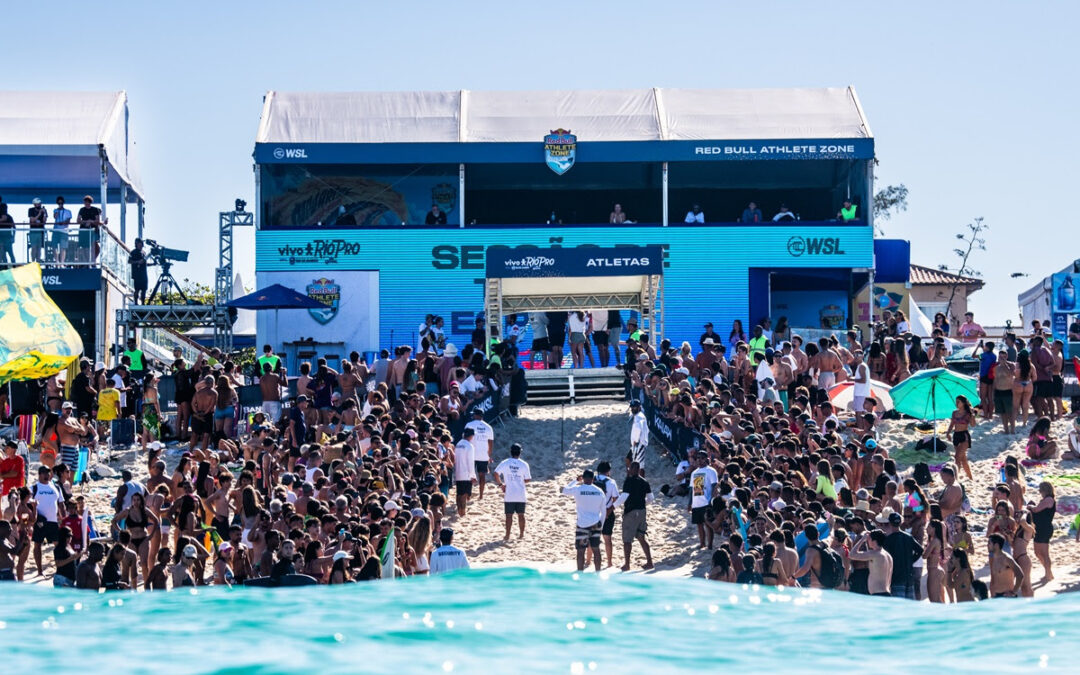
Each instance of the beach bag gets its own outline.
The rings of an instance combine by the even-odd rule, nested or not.
[[[827,589],[834,589],[838,587],[843,580],[843,561],[837,553],[821,544],[812,546],[819,551],[820,563],[820,572],[816,575],[820,584]]]
[[[961,508],[962,512],[966,513],[970,513],[972,510],[972,506],[969,498],[966,492],[966,489],[962,483],[959,483],[962,491],[962,504]]]
[[[931,484],[933,480],[928,464],[924,462],[920,462],[914,465],[913,477],[917,484],[921,487]]]

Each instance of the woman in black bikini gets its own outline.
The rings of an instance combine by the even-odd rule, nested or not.
[[[128,584],[122,580],[122,565],[125,554],[125,547],[121,544],[117,543],[112,546],[107,557],[106,557],[102,571],[102,584],[105,590],[122,590],[128,588]]]
[[[967,458],[967,454],[971,444],[971,436],[968,428],[978,422],[969,401],[964,395],[956,397],[956,409],[952,414],[947,433],[951,435],[955,450],[955,464],[963,470],[969,480],[973,479],[970,465]]]
[[[124,522],[124,528],[131,533],[131,546],[138,554],[141,570],[144,578],[148,578],[149,568],[150,540],[159,526],[159,521],[156,515],[146,507],[145,498],[142,493],[137,493],[132,496],[130,507],[121,511],[114,517],[114,522]]]
[[[1033,597],[1034,593],[1031,584],[1031,575],[1032,563],[1028,551],[1028,544],[1032,539],[1035,531],[1030,512],[1023,510],[1019,510],[1015,514],[1016,529],[1012,544],[1013,551],[1012,556],[1024,573],[1024,581],[1022,585],[1020,596],[1025,597]]]
[[[1053,535],[1053,520],[1056,513],[1056,498],[1054,488],[1050,482],[1042,481],[1038,487],[1041,498],[1037,504],[1030,504],[1032,518],[1034,526],[1034,553],[1044,568],[1043,584],[1053,579],[1049,549],[1050,541]]]
[[[762,557],[760,565],[762,572],[762,584],[772,586],[786,586],[790,583],[788,575],[781,560],[776,558],[776,548],[774,543],[770,542],[764,545],[762,549]]]

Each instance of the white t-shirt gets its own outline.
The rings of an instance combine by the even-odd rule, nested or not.
[[[631,444],[635,444],[643,446],[648,446],[649,435],[647,419],[644,413],[640,411],[633,417],[631,432],[630,436]]]
[[[58,522],[58,505],[62,499],[59,489],[53,483],[45,483],[37,482],[32,490],[32,498],[37,502],[37,513],[50,522]]]
[[[766,360],[762,360],[758,366],[755,375],[756,381],[761,385],[765,378],[772,378],[775,382],[775,377],[771,368],[771,367]]]
[[[570,312],[568,320],[568,324],[569,328],[572,333],[585,333],[587,328],[587,321],[583,319],[579,319],[577,312]]]
[[[707,466],[696,469],[690,476],[690,483],[692,498],[691,508],[700,508],[708,505],[713,495],[714,486],[718,483],[718,476],[716,471],[711,466]]]
[[[592,330],[599,332],[604,332],[608,330],[608,315],[607,311],[597,311],[591,313]]]
[[[696,214],[691,210],[687,212],[687,214],[684,220],[685,223],[705,223],[705,216],[703,211]]]
[[[470,481],[476,478],[474,462],[474,449],[472,443],[467,440],[462,439],[455,445],[454,470],[455,481]]]
[[[482,420],[474,420],[465,425],[465,429],[474,429],[474,435],[472,440],[475,461],[490,461],[489,441],[494,441],[494,433],[493,429],[489,424]]]
[[[469,568],[469,563],[464,551],[452,545],[443,545],[431,552],[429,565],[430,567],[430,574],[434,575],[459,569],[465,569]]]
[[[116,389],[120,390],[120,405],[121,409],[126,408],[126,397],[127,395],[124,391],[125,384],[123,378],[117,374],[112,375],[112,381]]]
[[[606,517],[606,507],[608,499],[606,493],[595,485],[589,484],[579,484],[575,481],[562,489],[563,494],[573,496],[576,502],[576,522],[578,527],[585,528],[602,523]]]
[[[524,461],[517,458],[506,458],[494,470],[506,485],[504,496],[504,502],[517,503],[526,503],[526,480],[532,480],[529,465]]]
[[[481,389],[482,385],[482,382],[476,380],[474,376],[469,376],[463,381],[459,387],[460,393],[464,395],[473,393]]]
[[[675,472],[676,476],[685,472],[690,469],[690,463],[686,460],[682,460],[677,466]],[[683,478],[681,482],[684,484],[689,484],[689,477]]]
[[[856,369],[856,376],[859,378],[865,378],[866,382],[859,382],[858,379],[853,379],[853,397],[866,398],[870,396],[871,388],[869,380],[869,373],[867,363],[861,363]],[[856,411],[857,414],[862,411]]]
[[[602,485],[608,500],[604,508],[611,508],[619,498],[620,490],[613,477],[605,475],[597,474],[594,482],[598,487]],[[606,511],[605,516],[606,519]]]
[[[536,312],[530,314],[529,322],[533,331],[534,339],[547,338],[548,336],[548,320],[545,312]]]

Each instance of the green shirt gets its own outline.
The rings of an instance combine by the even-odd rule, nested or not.
[[[124,356],[128,356],[131,362],[131,371],[144,371],[144,365],[143,352],[137,349],[135,350],[125,350],[123,353]]]
[[[846,208],[842,207],[841,210],[842,220],[847,221],[856,219],[857,205],[853,204],[851,206]]]
[[[275,354],[271,354],[267,355],[265,354],[257,359],[258,366],[258,374],[260,375],[264,373],[264,364],[269,363],[271,367],[271,372],[275,372],[279,370],[281,361],[279,357]]]
[[[751,338],[749,342],[749,356],[751,360],[753,364],[753,355],[758,352],[764,356],[766,349],[767,341],[763,334],[763,336]]]

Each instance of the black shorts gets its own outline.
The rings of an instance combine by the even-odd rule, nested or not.
[[[575,548],[581,552],[587,548],[599,549],[601,540],[601,532],[602,524],[598,522],[590,527],[575,527]]]
[[[290,447],[289,452],[289,456],[293,458],[297,458],[297,459],[301,457],[301,452],[299,446],[294,447]]]
[[[213,432],[213,425],[210,418],[192,414],[190,423],[192,435],[198,435],[209,434]]]
[[[601,346],[605,347],[609,345],[609,336],[607,331],[593,331],[593,339],[596,346],[601,347]]]
[[[59,525],[57,522],[49,521],[39,515],[33,527],[32,541],[35,543],[55,543],[58,538]]]
[[[691,515],[691,523],[696,525],[697,524],[703,524],[705,521],[706,511],[708,507],[699,507],[695,508],[692,508]]]
[[[994,381],[993,377],[987,375],[979,376],[980,383],[989,385],[993,385]]]
[[[615,515],[613,510],[605,519],[603,523],[602,530],[602,535],[612,536],[615,522]]]
[[[1050,396],[1054,398],[1061,398],[1063,395],[1064,384],[1062,375],[1053,375],[1051,382],[1051,392]]]
[[[970,446],[971,442],[971,437],[969,432],[965,430],[966,431],[957,431],[953,433],[952,438],[952,442],[954,446],[964,442]]]
[[[504,502],[504,509],[505,515],[520,514],[524,514],[525,512],[526,502]]]
[[[543,338],[535,338],[532,343],[532,351],[537,352],[546,351],[550,350],[550,342],[549,338],[545,337]]]
[[[1013,410],[1013,394],[1011,390],[994,390],[993,399],[994,409],[997,414],[1011,414]]]
[[[456,481],[455,484],[457,494],[460,496],[464,495],[467,496],[472,494],[472,481]]]
[[[1035,381],[1033,388],[1033,397],[1038,398],[1049,398],[1053,396],[1053,383],[1050,381]]]
[[[474,461],[474,466],[477,476],[484,475],[488,474],[489,461],[485,460],[486,461]]]
[[[552,334],[549,327],[549,346],[562,348],[565,344],[566,335],[565,334],[565,326],[562,326],[563,330],[560,332]]]

